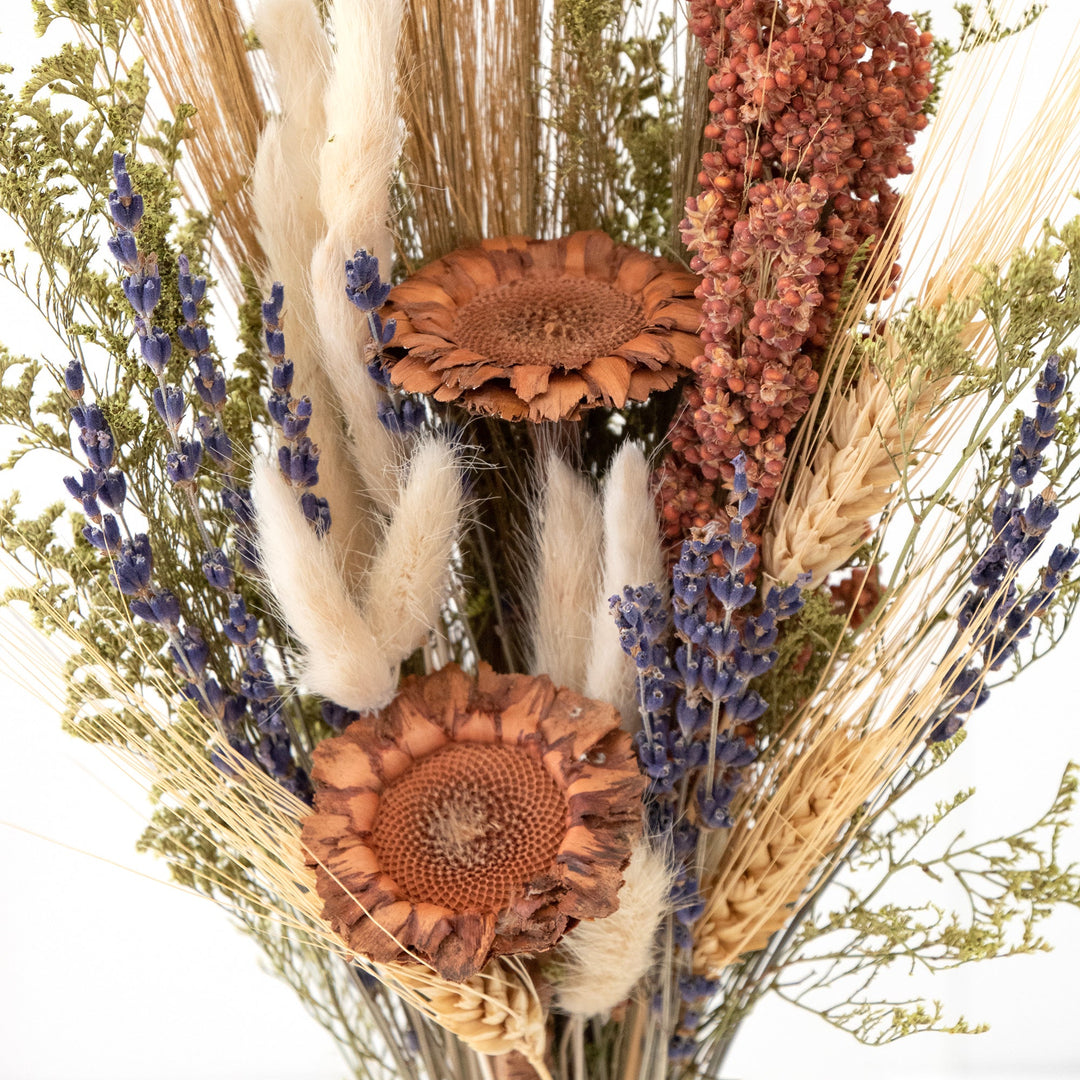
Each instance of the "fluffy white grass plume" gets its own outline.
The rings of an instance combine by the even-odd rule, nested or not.
[[[627,441],[617,452],[610,466],[603,490],[603,555],[602,584],[592,618],[591,647],[588,657],[584,692],[588,697],[609,702],[619,710],[626,723],[636,727],[639,718],[636,667],[621,647],[615,622],[608,605],[608,597],[621,593],[623,587],[650,584],[663,586],[667,578],[647,460],[639,447]]]
[[[407,477],[370,569],[364,607],[370,627],[382,651],[392,663],[400,662],[423,644],[429,632],[439,624],[440,611],[451,577],[451,562],[460,530],[465,504],[462,469],[454,445],[442,439],[432,437],[419,444],[410,459]]]
[[[583,693],[596,597],[600,579],[600,552],[603,534],[601,511],[590,481],[568,465],[554,452],[545,460],[541,494],[534,511],[535,571],[532,604],[531,674],[546,674],[558,685]]]
[[[313,691],[341,705],[362,712],[384,707],[396,691],[397,666],[389,661],[373,635],[371,627],[349,591],[336,548],[321,541],[304,516],[294,492],[273,463],[263,460],[255,465],[252,490],[258,524],[260,557],[270,590],[305,653],[302,681]]]
[[[635,986],[654,963],[658,927],[669,911],[668,899],[673,882],[672,868],[665,856],[643,840],[633,850],[618,897],[620,906],[613,914],[603,919],[583,921],[563,939],[554,957],[550,972],[555,981],[555,1000],[560,1009],[579,1017],[605,1016],[632,994]]]
[[[365,350],[368,334],[365,320],[345,296],[344,262],[360,247],[379,257],[382,273],[388,275],[392,248],[388,219],[390,180],[397,163],[400,140],[395,99],[395,51],[402,10],[399,0],[342,0],[331,5],[330,15],[336,48],[324,95],[325,134],[318,157],[318,199],[327,230],[313,252],[310,267],[314,320],[320,336],[319,358],[342,407],[352,458],[366,493],[383,513],[392,511],[402,451],[396,439],[387,432],[377,418],[376,405],[382,392],[367,373]]]
[[[321,463],[319,493],[329,499],[334,525],[326,541],[338,545],[351,582],[362,578],[375,542],[372,517],[360,492],[361,485],[346,450],[340,415],[342,409],[320,366],[309,275],[312,251],[326,229],[318,199],[318,150],[325,138],[324,92],[332,58],[327,37],[314,8],[307,0],[263,0],[255,14],[255,28],[273,71],[280,112],[269,119],[260,137],[252,178],[252,196],[259,237],[270,267],[263,284],[267,291],[273,279],[281,282],[285,290],[288,353],[296,368],[294,392],[308,397],[314,406],[308,434],[319,447]]]
[[[395,83],[395,53],[403,9],[401,0],[335,0],[330,11],[336,49],[333,71],[325,96],[327,137],[321,149],[319,198],[328,227],[346,244],[364,247],[379,258],[384,271],[388,270],[392,249],[387,221],[389,213],[389,183],[401,147]]]

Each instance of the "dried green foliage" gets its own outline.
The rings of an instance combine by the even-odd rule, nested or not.
[[[961,1019],[946,1023],[941,1003],[894,1002],[875,999],[866,992],[870,981],[886,971],[946,970],[971,962],[1048,950],[1038,927],[1059,905],[1080,906],[1080,866],[1060,866],[1058,853],[1062,832],[1069,826],[1078,791],[1078,766],[1068,766],[1050,808],[1033,824],[1001,838],[971,842],[961,832],[944,845],[939,837],[956,810],[975,793],[971,788],[936,806],[933,812],[904,817],[891,806],[863,833],[849,859],[849,867],[799,929],[784,960],[786,972],[772,984],[780,995],[816,1012],[864,1042],[878,1044],[927,1030],[969,1033],[984,1030]],[[929,774],[948,757],[947,749],[918,769],[917,780]],[[903,883],[917,879],[919,902],[894,898],[913,894]]]

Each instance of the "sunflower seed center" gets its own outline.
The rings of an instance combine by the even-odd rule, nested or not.
[[[647,323],[640,301],[605,281],[590,278],[526,277],[486,290],[461,307],[455,316],[454,333],[456,343],[494,362],[507,365],[538,364],[565,369],[577,369],[589,361],[608,354],[636,337]]]

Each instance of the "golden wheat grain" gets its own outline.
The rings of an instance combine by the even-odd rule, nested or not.
[[[771,935],[785,924],[792,914],[791,907],[804,891],[814,871],[832,851],[844,825],[867,796],[866,780],[877,781],[879,765],[888,757],[887,741],[879,734],[860,739],[840,729],[819,740],[786,779],[759,824],[743,837],[734,837],[723,862],[728,866],[713,886],[696,935],[694,962],[697,971],[717,972],[743,954],[763,948]]]
[[[390,965],[380,968],[380,976],[420,1011],[479,1053],[494,1056],[518,1052],[543,1076],[547,1075],[542,1065],[546,1039],[544,1010],[530,978],[521,967],[500,958],[493,961],[481,972],[462,983],[450,983],[420,965]]]
[[[812,573],[812,585],[819,585],[827,574],[845,564],[869,535],[871,519],[887,508],[901,476],[908,474],[916,456],[916,438],[925,427],[934,396],[931,387],[906,384],[898,388],[872,370],[866,369],[851,389],[831,405],[825,423],[825,433],[814,445],[809,461],[795,471],[790,496],[776,500],[763,542],[762,559],[765,571],[778,580],[793,583],[801,573]]]

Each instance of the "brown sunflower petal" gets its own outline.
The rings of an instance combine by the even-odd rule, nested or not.
[[[593,398],[602,397],[606,404],[611,404],[620,409],[625,403],[630,384],[631,368],[624,358],[613,356],[604,356],[591,361],[582,368],[580,373],[589,385],[590,394]]]
[[[456,916],[452,920],[453,932],[442,941],[432,957],[432,963],[441,976],[451,981],[463,981],[469,978],[484,966],[495,936],[495,914],[468,913]]]
[[[509,380],[511,388],[522,400],[528,402],[538,395],[546,391],[552,371],[550,367],[543,365],[532,365],[520,364],[512,367],[509,372]]]

